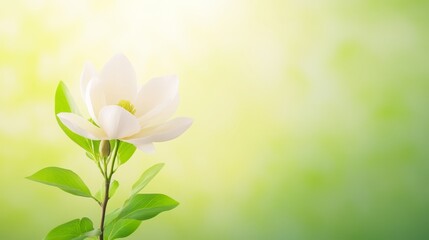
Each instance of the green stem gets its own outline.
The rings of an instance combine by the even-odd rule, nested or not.
[[[114,167],[116,160],[117,155],[120,144],[120,141],[118,140],[116,140],[115,149],[112,162],[111,167],[109,178],[109,180],[111,179],[113,174],[114,174]]]
[[[97,159],[97,165],[101,173],[105,178],[106,176],[106,175],[100,163],[102,161],[99,159]],[[105,161],[105,159],[102,160]]]
[[[111,166],[110,173],[107,172],[107,164],[105,164],[105,192],[104,199],[101,206],[102,207],[101,218],[100,229],[101,233],[99,237],[99,240],[104,240],[104,224],[107,206],[109,199],[109,190],[112,178],[114,171],[113,172],[115,162],[116,162],[117,153],[119,148],[120,142],[119,140],[116,140],[115,148],[114,153],[111,159]]]
[[[101,220],[100,229],[101,233],[99,239],[99,240],[103,240],[104,238],[104,223],[106,211],[107,205],[109,198],[108,199],[109,192],[110,182],[106,177],[105,182],[105,193],[104,200],[101,206],[102,208]]]

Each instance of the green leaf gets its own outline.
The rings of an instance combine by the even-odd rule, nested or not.
[[[86,152],[86,156],[91,159],[91,160],[96,161],[95,157],[89,152]]]
[[[174,208],[178,205],[178,202],[167,196],[162,194],[138,194],[126,201],[123,207],[117,209],[106,215],[105,226],[105,235],[104,240],[110,240],[127,237],[137,229],[142,221],[152,218],[162,212],[170,210]]]
[[[48,167],[43,169],[28,177],[27,178],[31,180],[53,186],[57,187],[65,191],[74,195],[85,197],[92,197],[89,189],[82,180],[77,174],[70,170],[56,167]]]
[[[136,194],[142,190],[154,177],[160,171],[164,165],[164,163],[158,163],[160,164],[156,164],[145,171],[132,187],[132,192],[131,194],[132,196]]]
[[[45,240],[83,240],[89,237],[98,236],[102,233],[98,229],[94,230],[92,221],[86,217],[81,219],[76,219],[58,226],[53,229],[49,232],[45,238]]]
[[[109,198],[113,197],[113,196],[118,188],[119,186],[119,182],[115,180],[112,180],[114,181],[110,184],[109,197]]]
[[[78,110],[74,103],[73,99],[68,90],[65,84],[61,81],[58,85],[56,90],[55,97],[55,113],[58,124],[68,137],[84,149],[89,152],[93,152],[91,148],[89,140],[73,132],[66,127],[60,120],[57,115],[59,113],[64,112],[80,114]]]
[[[109,195],[109,199],[110,198],[114,195],[116,191],[119,186],[119,182],[115,180],[114,179],[110,185]],[[104,198],[104,196],[105,188],[103,187],[99,190],[98,190],[94,196],[94,198],[98,200],[99,202],[103,202]],[[104,187],[104,184],[103,185]]]
[[[107,240],[112,240],[126,237],[130,235],[135,231],[137,230],[141,223],[142,222],[138,220],[128,219],[121,219],[117,221],[116,221],[109,225],[105,227],[105,235],[104,239]]]
[[[86,152],[87,157],[96,162],[100,159],[99,152],[99,146],[101,141],[99,140],[93,140],[87,139],[88,143],[90,147],[91,151],[87,152],[89,151]]]
[[[107,226],[111,224],[116,220],[122,209],[123,208],[118,208],[113,211],[107,214],[105,218],[105,226]]]
[[[99,190],[95,193],[94,198],[99,202],[97,203],[102,203],[103,201],[103,195],[104,197],[103,191],[104,193],[103,189],[103,188]]]
[[[119,215],[118,214],[118,219],[127,219],[144,220],[152,218],[162,212],[170,210],[176,207],[179,203],[173,199],[165,195],[161,194],[137,194],[131,198],[126,202]]]
[[[121,142],[118,152],[118,157],[120,165],[124,164],[125,163],[129,160],[136,150],[136,147],[133,145],[129,143],[125,142]]]

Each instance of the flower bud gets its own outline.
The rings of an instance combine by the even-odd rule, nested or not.
[[[109,140],[101,140],[99,147],[99,150],[100,156],[104,158],[109,156],[110,154],[110,144]]]

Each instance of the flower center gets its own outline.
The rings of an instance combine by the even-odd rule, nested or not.
[[[132,114],[135,114],[136,110],[133,104],[131,103],[127,100],[120,100],[118,104],[117,105],[123,108]]]

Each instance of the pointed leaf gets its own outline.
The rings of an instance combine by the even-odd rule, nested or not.
[[[49,232],[45,238],[45,240],[83,240],[89,237],[98,236],[100,235],[100,230],[94,230],[92,221],[86,217],[81,219],[76,219],[58,226],[53,229]]]
[[[94,195],[94,198],[100,203],[102,203],[103,202],[104,194],[103,192],[105,191],[103,189],[105,188],[101,188],[101,189],[97,191]]]
[[[107,214],[105,220],[105,226],[107,226],[114,223],[115,219],[116,220],[122,209],[123,208],[118,208],[113,211]]]
[[[136,147],[133,145],[129,143],[125,142],[121,142],[118,152],[118,157],[120,165],[124,164],[125,163],[129,160],[136,150]]]
[[[162,212],[170,210],[176,207],[179,203],[173,199],[165,195],[161,194],[137,194],[127,201],[125,205],[118,216],[118,219],[127,219],[144,220],[152,218]]]
[[[128,219],[121,219],[117,221],[116,221],[112,224],[106,226],[105,231],[105,235],[104,239],[107,240],[112,240],[120,238],[124,238],[130,235],[135,231],[137,230],[141,223],[142,222],[138,220]]]
[[[89,158],[97,163],[97,162],[100,158],[99,147],[101,141],[99,140],[93,140],[87,139],[89,146],[91,150],[86,152],[87,157],[89,157]]]
[[[113,197],[113,196],[118,188],[119,186],[119,182],[115,180],[112,180],[114,181],[110,184],[109,197],[109,198]]]
[[[55,113],[58,124],[68,137],[88,152],[93,152],[89,143],[89,140],[73,132],[64,125],[60,120],[56,114],[63,112],[67,112],[79,114],[78,110],[74,103],[73,99],[68,90],[65,84],[61,81],[58,85],[56,90],[55,97]]]
[[[109,195],[109,199],[110,198],[114,195],[116,191],[119,186],[119,182],[115,180],[114,179],[110,185]],[[100,202],[103,202],[104,198],[104,196],[105,188],[103,187],[99,190],[98,190],[94,196],[94,198]]]
[[[158,163],[160,164],[156,164],[145,171],[132,187],[132,191],[131,194],[132,196],[136,194],[142,190],[154,177],[160,171],[164,165],[164,163]]]
[[[92,197],[90,191],[81,178],[77,174],[70,170],[56,167],[47,167],[37,172],[31,176],[27,177],[29,179],[38,182],[57,187],[65,191],[74,195],[86,197]]]
[[[96,160],[94,156],[89,152],[86,152],[86,156],[92,160],[95,161]]]

